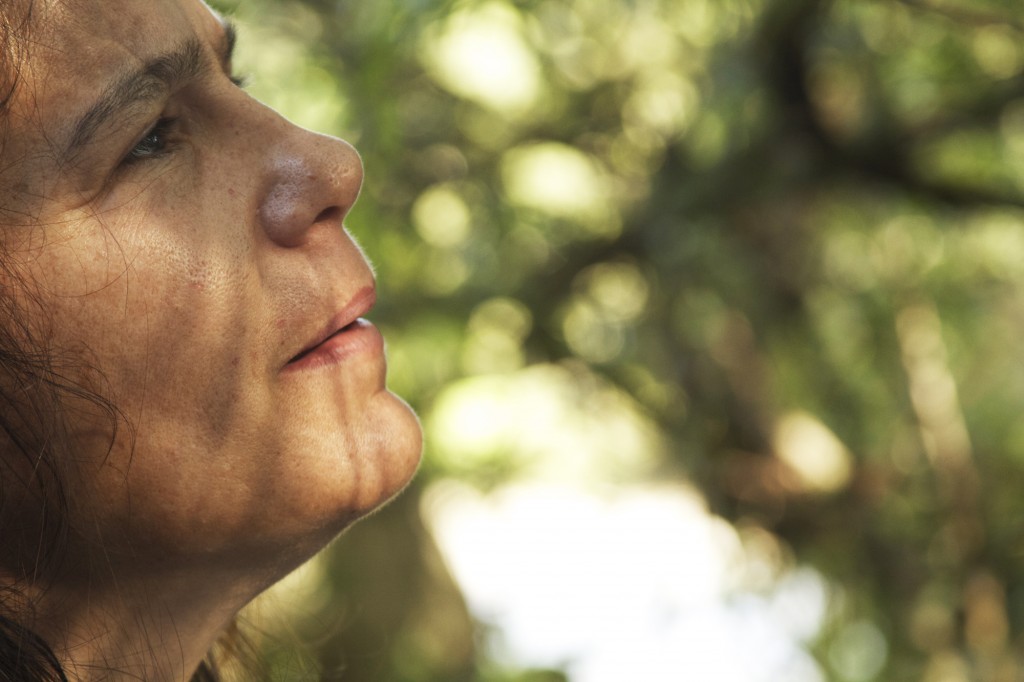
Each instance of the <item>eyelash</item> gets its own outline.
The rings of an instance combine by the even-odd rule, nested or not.
[[[172,143],[166,139],[174,130],[179,120],[174,117],[163,117],[158,120],[133,147],[128,153],[124,160],[125,165],[161,157],[170,151]]]
[[[123,165],[129,165],[139,162],[163,157],[173,149],[173,142],[165,139],[174,132],[179,122],[178,117],[161,117],[136,143],[128,153],[123,161]],[[237,87],[244,89],[248,83],[250,78],[246,75],[240,76],[230,75],[229,80]]]

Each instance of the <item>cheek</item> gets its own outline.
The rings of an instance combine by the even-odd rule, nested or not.
[[[186,242],[199,232],[183,224],[168,226],[154,222],[127,225],[123,222],[116,229],[88,223],[47,238],[47,243],[24,260],[24,278],[36,288],[28,294],[40,304],[35,326],[53,356],[66,364],[66,376],[114,402],[133,424],[141,425],[160,409],[174,418],[197,424],[229,421],[228,408],[245,400],[241,388],[254,369],[238,339],[249,335],[261,323],[251,318],[254,307],[245,300],[253,289],[246,261],[246,247],[237,240],[223,239],[216,245],[209,238]]]

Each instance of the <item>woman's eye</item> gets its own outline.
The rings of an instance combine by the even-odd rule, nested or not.
[[[169,151],[171,146],[170,136],[178,120],[173,118],[161,118],[153,125],[128,153],[124,160],[125,163],[132,163],[161,156]]]

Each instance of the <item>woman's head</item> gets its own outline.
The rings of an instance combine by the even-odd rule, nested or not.
[[[382,503],[409,481],[421,452],[418,424],[406,405],[385,390],[383,344],[375,329],[358,320],[374,304],[374,274],[341,223],[357,198],[363,173],[358,154],[347,143],[295,127],[239,89],[231,77],[232,31],[199,0],[37,0],[4,6],[6,73],[14,89],[4,105],[0,165],[0,298],[16,318],[4,333],[21,358],[2,375],[9,430],[32,451],[46,451],[44,483],[54,478],[65,493],[68,536],[63,564],[93,586],[107,574],[129,583],[162,574],[171,583],[236,575],[239,595],[257,590],[318,549],[355,518]],[[5,453],[1,523],[36,515],[47,496],[18,485],[36,474],[11,443]],[[15,572],[26,561],[0,553],[0,574]],[[42,357],[45,369],[26,375],[24,361]],[[35,423],[53,411],[55,424]],[[47,448],[57,434],[63,447]]]

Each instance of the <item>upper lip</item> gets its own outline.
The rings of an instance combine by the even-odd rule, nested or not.
[[[335,334],[368,313],[374,305],[376,300],[376,291],[374,286],[366,286],[359,290],[339,311],[334,314],[326,324],[322,326],[315,336],[287,361],[289,363],[296,361]]]

